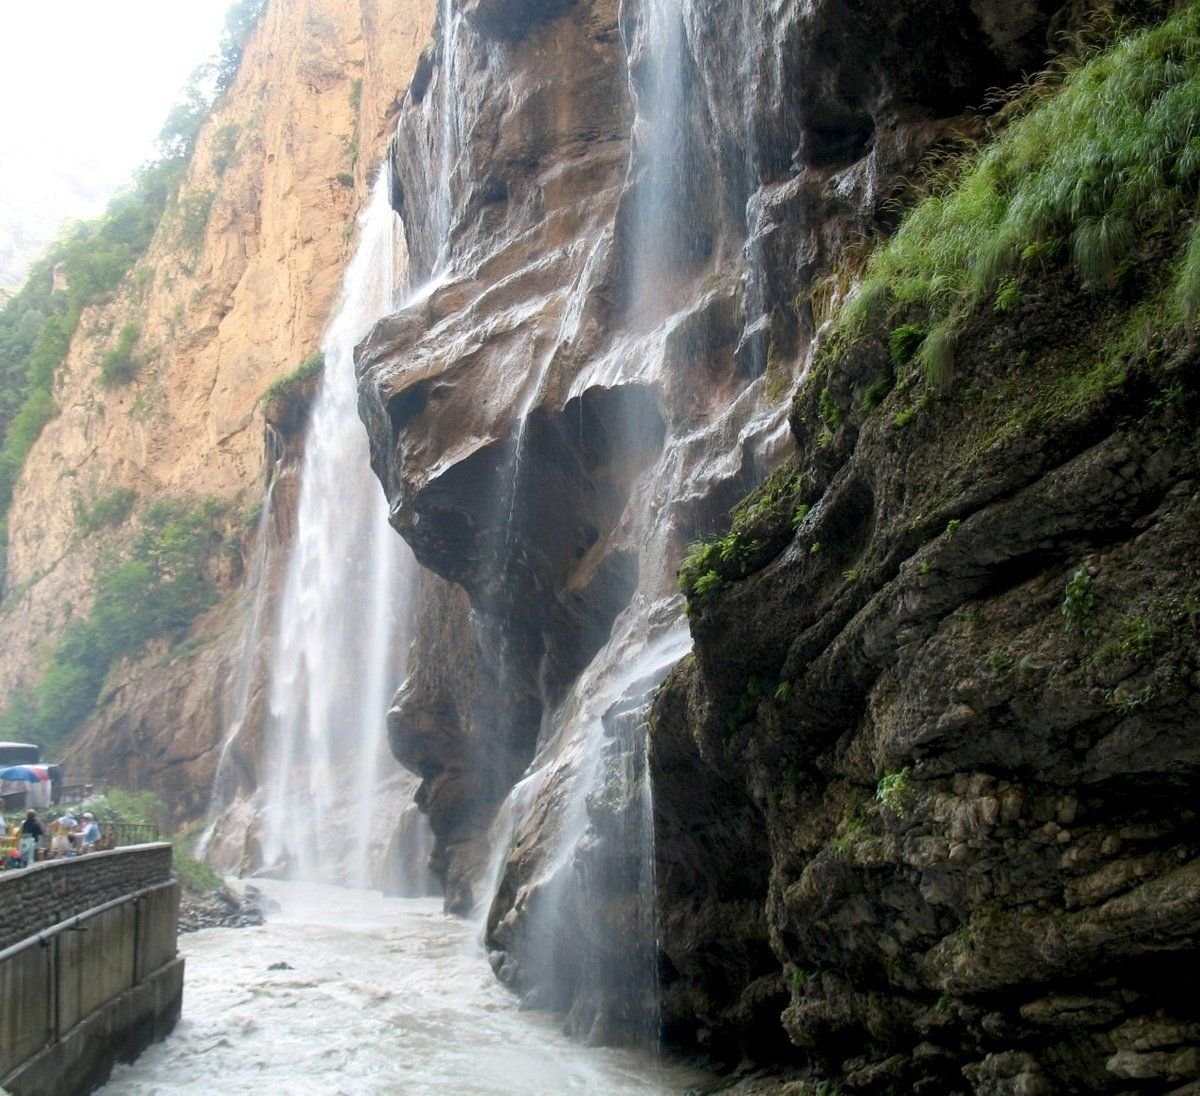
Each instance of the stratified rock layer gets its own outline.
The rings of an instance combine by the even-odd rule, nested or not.
[[[651,743],[657,795],[662,943],[671,967],[664,1019],[680,1038],[736,1059],[764,1029],[746,1022],[767,989],[804,1061],[848,1090],[1013,1093],[1191,1091],[1200,1072],[1198,1008],[1186,990],[1197,972],[1200,879],[1194,795],[1200,754],[1190,730],[1200,714],[1200,604],[1194,571],[1199,534],[1197,346],[1162,305],[1174,240],[1144,242],[1116,292],[1080,287],[1075,273],[1045,270],[1010,313],[983,312],[959,336],[952,383],[931,393],[900,371],[882,330],[872,329],[823,361],[792,407],[799,456],[787,470],[787,506],[767,506],[742,536],[776,547],[751,573],[693,601],[694,654],[659,695]],[[765,857],[770,881],[748,879],[743,865]],[[704,876],[694,866],[698,844],[708,849]],[[892,389],[877,407],[863,394]]]

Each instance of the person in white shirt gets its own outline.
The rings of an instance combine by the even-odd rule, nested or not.
[[[91,812],[84,812],[83,821],[78,833],[78,841],[83,852],[91,851],[92,847],[101,835],[99,826]]]

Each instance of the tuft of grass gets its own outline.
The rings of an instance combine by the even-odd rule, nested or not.
[[[1200,221],[1193,227],[1188,244],[1180,261],[1175,280],[1174,303],[1180,320],[1189,326],[1196,324],[1200,310]]]
[[[890,362],[898,370],[908,364],[918,352],[928,332],[923,325],[913,323],[900,324],[890,332],[888,340]]]
[[[1139,239],[1193,213],[1200,181],[1200,4],[1194,3],[1157,26],[1128,35],[1069,74],[1057,90],[1040,92],[1036,104],[965,165],[954,182],[910,210],[893,239],[870,258],[860,290],[838,319],[838,330],[854,335],[867,321],[918,306],[934,319],[920,349],[927,381],[944,382],[952,363],[953,331],[964,316],[992,296],[1003,310],[1018,301],[1022,279],[1034,276],[1033,265],[1067,256],[1084,285],[1108,286]],[[1196,229],[1178,266],[1175,296],[1180,317],[1194,323],[1200,298],[1200,227]],[[898,339],[894,329],[893,356],[910,351],[915,330]]]
[[[908,816],[915,793],[911,780],[911,769],[906,766],[901,770],[886,774],[879,780],[876,791],[876,799],[898,817],[902,819]]]

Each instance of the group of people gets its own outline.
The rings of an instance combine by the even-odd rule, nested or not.
[[[92,812],[84,812],[80,820],[68,811],[48,823],[49,833],[48,857],[53,858],[59,856],[71,856],[91,851],[101,836],[100,828]],[[47,836],[47,827],[39,820],[36,810],[28,809],[23,820],[11,823],[4,815],[4,801],[0,798],[0,835],[10,835],[18,837],[17,846],[10,851],[5,867],[30,867],[36,862],[38,847]]]

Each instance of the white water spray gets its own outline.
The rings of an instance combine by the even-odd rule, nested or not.
[[[384,718],[394,686],[403,678],[410,592],[417,564],[387,522],[386,502],[370,469],[367,440],[358,413],[352,349],[378,319],[393,311],[408,279],[399,222],[389,203],[386,176],[381,172],[360,222],[360,242],[345,277],[342,304],[324,339],[325,370],[306,441],[295,532],[281,600],[270,671],[266,778],[262,822],[262,852],[265,865],[285,865],[295,875],[361,885],[370,881],[371,836],[385,837],[388,820],[377,817],[376,796],[385,766],[399,770],[387,754]]]

